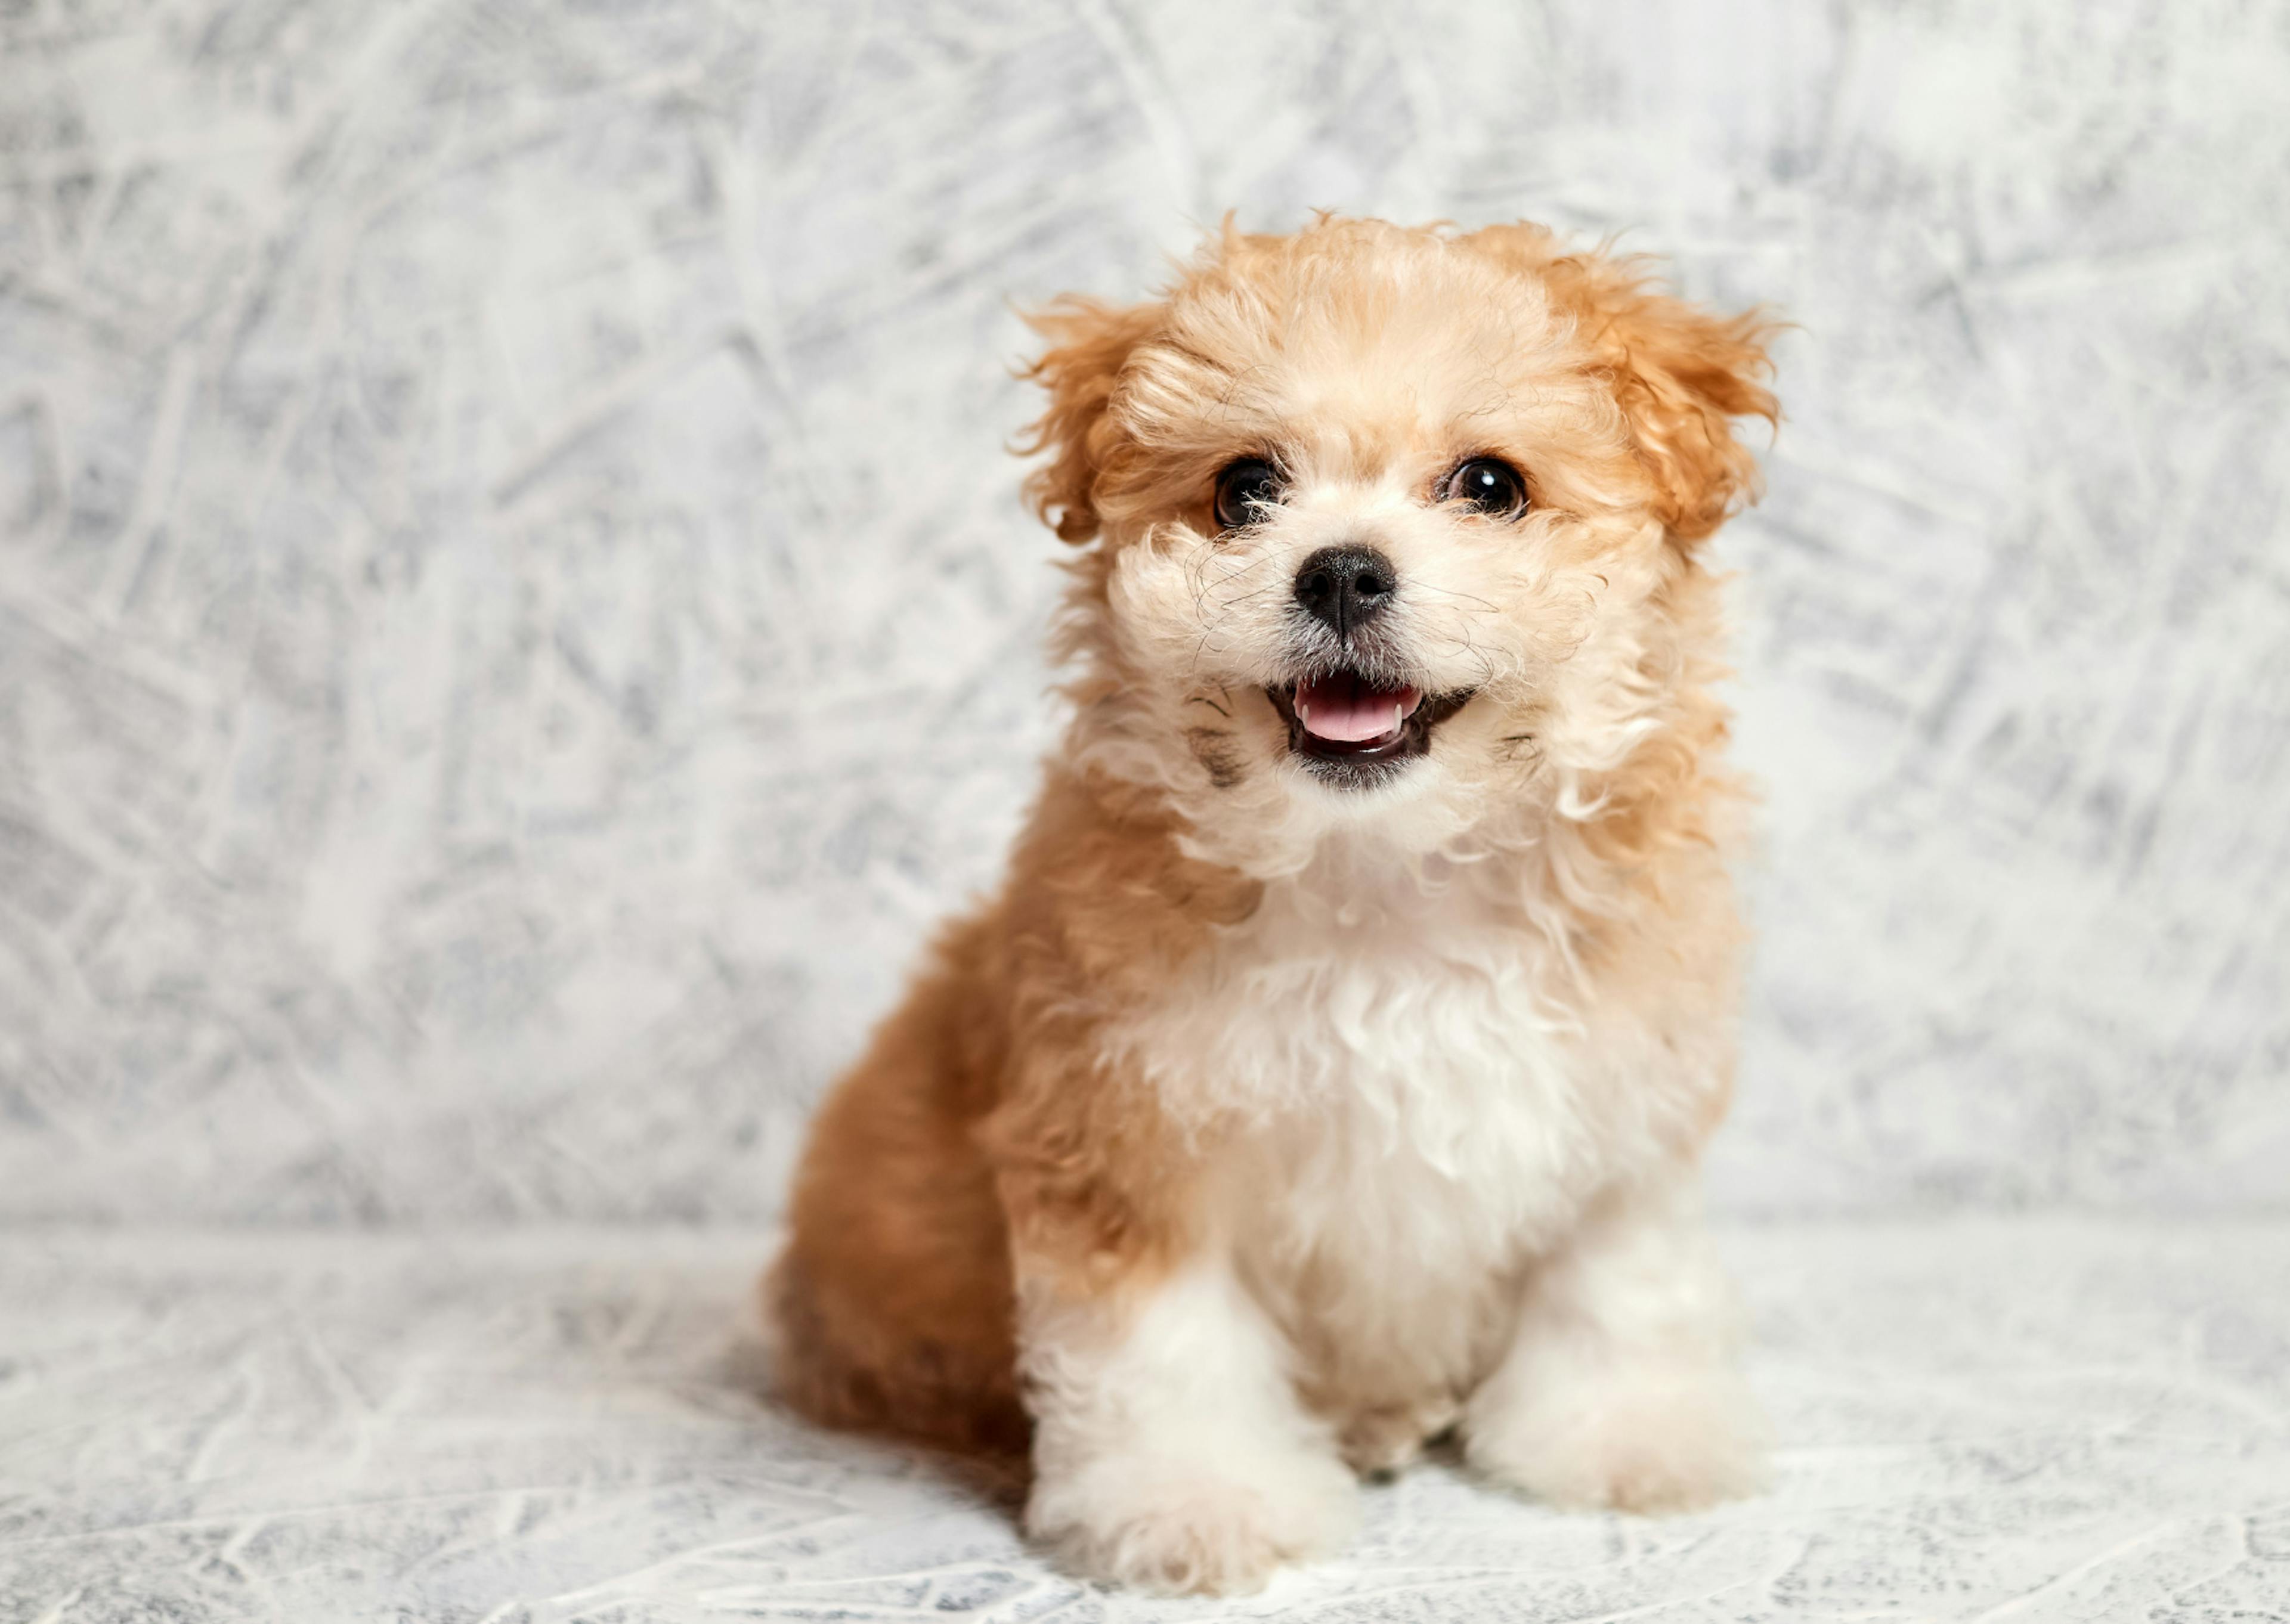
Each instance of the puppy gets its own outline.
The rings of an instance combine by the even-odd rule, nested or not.
[[[1739,930],[1726,867],[1739,800],[1723,766],[1719,593],[1701,547],[1757,477],[1731,420],[1775,416],[1759,317],[1714,316],[1650,289],[1636,268],[1521,223],[1461,235],[1331,217],[1291,237],[1222,233],[1158,300],[1123,308],[1069,298],[1033,319],[1051,345],[1029,372],[1049,393],[1029,494],[1076,556],[1056,644],[1075,710],[997,898],[944,932],[924,973],[821,1112],[793,1192],[789,1242],[765,1285],[784,1395],[817,1420],[1032,1456],[1026,1529],[1080,1574],[1164,1591],[1241,1592],[1346,1537],[1358,1474],[1390,1472],[1446,1432],[1485,1477],[1561,1506],[1684,1509],[1746,1491],[1757,1477],[1757,1411],[1736,1367],[1729,1292],[1697,1223],[1696,1160],[1729,1099]]]

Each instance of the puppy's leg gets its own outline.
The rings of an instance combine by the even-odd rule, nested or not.
[[[1349,1532],[1357,1492],[1327,1428],[1307,1414],[1293,1388],[1279,1333],[1219,1257],[1196,1256],[1161,1278],[1085,1295],[1021,1262],[1021,1357],[1036,1422],[1035,1480],[1026,1528],[1082,1574],[1154,1590],[1229,1594],[1258,1590],[1278,1564],[1325,1552]]]
[[[1736,1361],[1735,1309],[1731,1290],[1703,1234],[1689,1177],[1681,1172],[1664,1183],[1607,1199],[1565,1244],[1530,1276],[1511,1344],[1498,1368],[1470,1399],[1465,1424],[1468,1458],[1487,1475],[1557,1505],[1653,1512],[1691,1509],[1750,1492],[1759,1482],[1762,1420]]]
[[[984,1003],[958,967],[980,957],[975,924],[950,932],[940,963],[928,970],[820,1110],[794,1184],[787,1244],[764,1287],[777,1390],[793,1407],[821,1424],[899,1432],[941,1445],[1017,1456],[1026,1450],[1029,1429],[1016,1388],[1009,1239],[992,1176],[973,1133],[982,1083],[965,1060],[978,1046],[964,1025]]]

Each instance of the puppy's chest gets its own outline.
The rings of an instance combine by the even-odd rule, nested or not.
[[[1233,1228],[1268,1271],[1301,1282],[1304,1276],[1366,1276],[1417,1280],[1430,1290],[1449,1272],[1478,1279],[1566,1221],[1596,1172],[1601,1132],[1574,1026],[1541,940],[1464,895],[1418,898],[1349,914],[1271,899],[1250,926],[1232,933],[1133,1033],[1140,1054],[1176,1115],[1200,1122],[1227,1173],[1219,1188]]]

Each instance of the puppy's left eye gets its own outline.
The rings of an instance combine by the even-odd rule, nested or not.
[[[1515,517],[1529,506],[1530,499],[1525,476],[1509,463],[1492,458],[1478,458],[1466,461],[1450,474],[1438,492],[1440,501],[1463,501],[1479,513],[1500,518]]]

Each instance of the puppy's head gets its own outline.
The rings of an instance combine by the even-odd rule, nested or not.
[[[1029,491],[1059,535],[1082,547],[1065,645],[1082,663],[1078,747],[1105,770],[1166,788],[1204,842],[1232,851],[1301,851],[1332,826],[1369,827],[1434,846],[1508,809],[1578,800],[1665,730],[1713,650],[1715,622],[1694,548],[1753,487],[1755,467],[1729,420],[1774,413],[1757,317],[1719,318],[1647,289],[1630,263],[1565,251],[1541,228],[1520,224],[1463,236],[1331,219],[1291,237],[1222,235],[1159,300],[1125,308],[1069,299],[1032,318],[1052,346],[1031,370],[1051,396],[1033,447],[1051,452]]]

